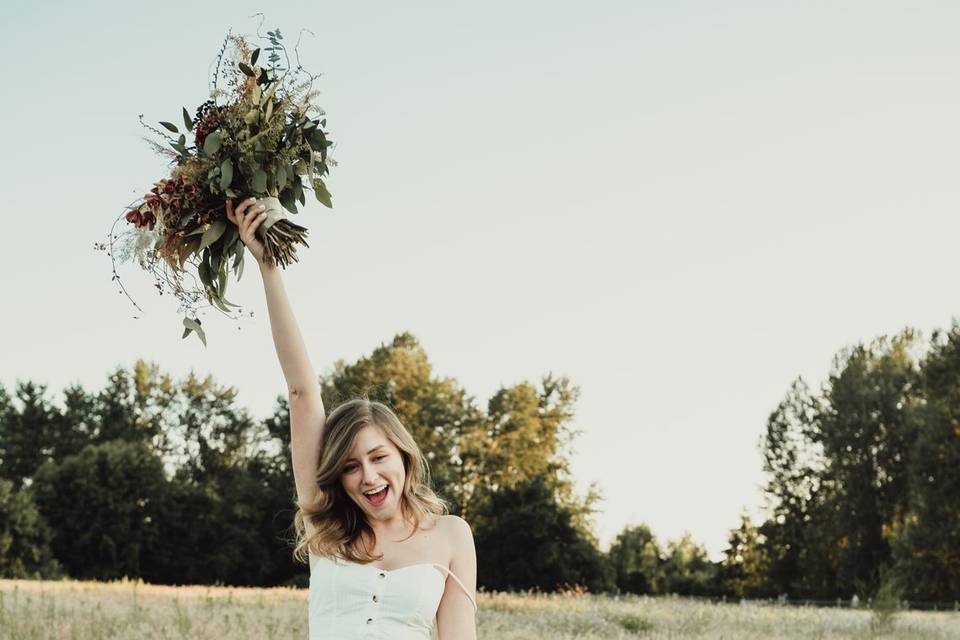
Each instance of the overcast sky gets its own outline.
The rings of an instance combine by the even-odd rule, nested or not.
[[[311,247],[285,276],[314,364],[322,372],[336,359],[355,360],[403,330],[418,336],[440,375],[456,377],[482,404],[499,387],[553,373],[569,376],[581,388],[573,469],[581,488],[596,480],[606,497],[596,523],[604,546],[625,524],[646,521],[663,541],[689,531],[717,557],[742,509],[758,513],[763,477],[758,445],[766,417],[798,374],[819,386],[838,348],[910,325],[925,331],[948,326],[960,306],[958,157],[960,135],[960,5],[940,2],[488,2],[272,2],[266,27],[279,26],[289,41],[305,26],[301,61],[317,73],[338,164],[328,182],[336,207],[331,211],[311,202],[298,220],[309,226]],[[64,3],[53,12],[45,3],[16,3],[5,9],[2,186],[4,247],[0,382],[42,381],[58,392],[73,381],[98,390],[112,369],[145,357],[178,377],[192,368],[238,389],[240,403],[262,418],[285,387],[273,350],[257,272],[250,269],[229,297],[255,313],[237,324],[209,312],[203,319],[210,347],[182,338],[173,299],[154,295],[149,279],[130,265],[121,274],[145,312],[141,318],[111,282],[109,260],[93,250],[122,208],[168,171],[143,141],[137,119],[178,121],[182,105],[192,110],[207,98],[208,70],[228,29],[252,35],[262,3],[236,2]]]

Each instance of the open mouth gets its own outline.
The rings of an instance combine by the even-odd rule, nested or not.
[[[389,489],[389,484],[380,491],[376,493],[372,494],[364,494],[365,499],[373,506],[376,507],[381,506],[385,502]]]

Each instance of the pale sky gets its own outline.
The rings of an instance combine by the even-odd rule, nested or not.
[[[404,330],[418,336],[440,375],[454,377],[482,403],[498,388],[553,372],[569,376],[582,390],[573,470],[582,488],[596,480],[606,496],[596,526],[605,547],[625,524],[647,522],[663,542],[689,531],[718,558],[742,508],[755,514],[762,503],[759,442],[766,417],[798,374],[819,387],[838,348],[910,325],[925,331],[947,326],[960,308],[958,152],[960,132],[960,4],[872,2],[271,2],[264,31],[278,25],[289,41],[306,26],[301,61],[317,73],[338,166],[328,180],[335,210],[311,202],[298,221],[310,227],[310,246],[285,278],[316,368],[322,372],[337,358],[353,361]],[[5,299],[0,344],[0,380],[9,390],[18,378],[45,382],[57,392],[72,381],[99,390],[111,369],[145,358],[178,376],[192,369],[238,389],[240,404],[264,418],[285,386],[271,343],[258,274],[251,268],[228,297],[256,314],[236,324],[212,312],[202,317],[210,346],[182,339],[174,300],[154,295],[150,280],[129,265],[120,273],[146,313],[141,319],[111,283],[109,259],[92,249],[124,206],[169,170],[144,142],[137,118],[174,121],[207,98],[208,69],[228,28],[251,35],[257,22],[247,17],[267,6],[245,2],[167,2],[138,8],[122,2],[17,3],[5,9],[2,185],[7,246],[0,254]]]

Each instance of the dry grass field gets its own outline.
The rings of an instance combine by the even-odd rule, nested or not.
[[[906,612],[898,614],[888,629],[876,630],[871,612],[837,609],[703,603],[675,598],[615,598],[586,595],[539,595],[479,594],[478,637],[482,640],[591,640],[624,639],[677,640],[726,639],[767,640],[824,638],[849,639],[887,638],[891,640],[924,639],[960,639],[960,613]],[[235,640],[274,638],[306,638],[306,590],[152,586],[133,582],[108,583],[0,581],[0,640],[61,639],[65,640],[229,638]]]

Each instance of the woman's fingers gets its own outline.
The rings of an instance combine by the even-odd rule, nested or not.
[[[252,233],[248,233],[251,223],[264,208],[262,205],[253,209],[249,209],[256,203],[256,198],[250,198],[240,202],[235,208],[231,199],[226,201],[226,213],[228,219],[239,227],[240,236],[246,242],[252,237]]]
[[[247,231],[248,241],[255,239],[255,233],[257,229],[265,220],[267,216],[266,211],[262,211],[258,213],[254,212],[254,215],[249,216],[248,220]]]
[[[236,207],[235,212],[235,217],[242,223],[247,214],[249,213],[248,208],[255,203],[255,198],[250,198],[243,201]]]

